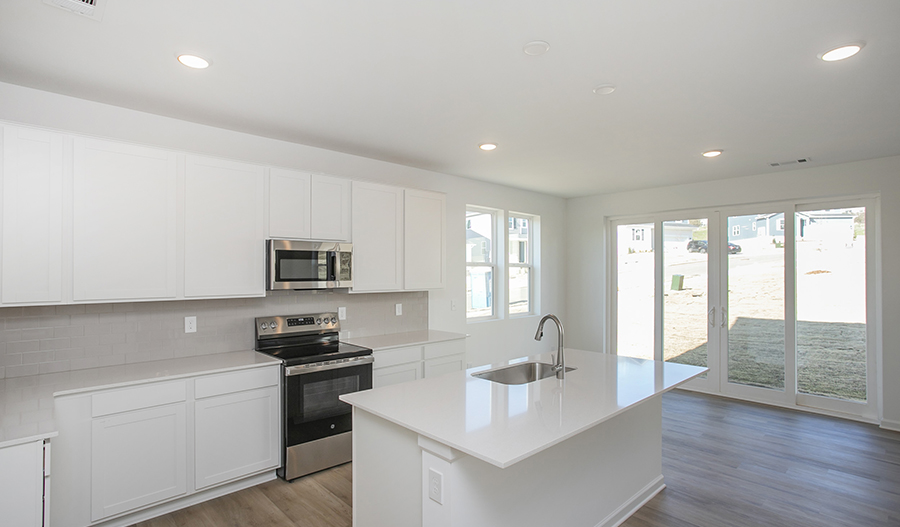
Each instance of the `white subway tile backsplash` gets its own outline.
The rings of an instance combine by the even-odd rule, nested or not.
[[[424,292],[357,294],[329,291],[271,292],[266,298],[221,299],[135,303],[0,308],[0,378],[24,376],[206,354],[251,349],[254,345],[253,319],[260,316],[302,314],[337,310],[339,306],[347,307],[347,319],[341,322],[343,338],[428,329],[428,294]],[[184,316],[198,316],[198,332],[184,334]],[[394,316],[395,303],[403,303],[403,316]]]

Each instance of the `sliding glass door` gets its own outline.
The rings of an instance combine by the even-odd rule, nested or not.
[[[611,346],[621,355],[709,367],[709,373],[689,384],[694,389],[787,406],[806,406],[867,417],[875,417],[875,379],[874,326],[869,319],[874,311],[874,268],[873,225],[866,223],[866,213],[875,205],[873,200],[847,200],[828,204],[784,204],[747,208],[729,208],[663,216],[638,222],[622,220],[613,223],[616,235],[614,284],[617,292],[611,311],[615,329]]]

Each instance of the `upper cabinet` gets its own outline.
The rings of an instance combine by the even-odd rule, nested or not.
[[[312,175],[278,168],[271,168],[269,179],[269,238],[277,238],[347,241],[350,239],[350,208],[351,186],[350,180],[317,174]]]
[[[354,259],[354,292],[435,289],[444,287],[446,251],[445,247],[446,199],[443,193],[415,190],[370,183],[354,182],[352,210]]]
[[[184,297],[220,297],[265,296],[264,167],[218,159],[188,155],[185,162],[184,249]]]
[[[2,304],[33,303],[62,302],[63,190],[63,135],[47,131],[3,125],[2,202],[2,283],[0,287]]]
[[[136,299],[174,299],[176,295],[176,204],[177,186],[176,153],[127,144],[76,137],[74,141],[73,228],[73,301],[129,300]]]
[[[310,239],[311,230],[310,226],[311,216],[310,211],[311,175],[303,173],[277,168],[271,168],[269,178],[269,238],[282,239]]]
[[[353,290],[358,292],[371,291],[393,291],[403,289],[402,265],[403,261],[403,188],[364,182],[353,181],[352,210],[353,254],[354,263]]]
[[[446,196],[442,193],[408,189],[405,191],[404,210],[404,288],[414,290],[444,288],[446,257],[445,251]]]
[[[311,207],[311,238],[315,240],[324,240],[347,241],[351,239],[351,181],[346,179],[316,174],[312,178]]]

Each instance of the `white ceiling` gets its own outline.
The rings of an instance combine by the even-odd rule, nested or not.
[[[0,81],[207,124],[566,197],[743,176],[771,171],[770,162],[809,157],[813,166],[900,154],[900,0],[330,0],[326,1],[290,0],[107,0],[100,23],[33,0],[0,1]],[[843,62],[825,63],[815,55],[838,45],[862,39],[867,44],[860,54]],[[208,70],[189,70],[174,59],[179,53],[194,53],[213,60]],[[552,48],[545,56],[528,56],[521,51],[527,41],[546,40]],[[591,89],[606,82],[618,86],[612,95],[596,96]],[[700,152],[714,148],[726,150],[718,159],[702,159]],[[487,154],[477,148],[483,142],[496,142],[500,148]]]

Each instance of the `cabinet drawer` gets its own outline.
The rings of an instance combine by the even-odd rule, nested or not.
[[[373,365],[374,369],[382,368],[422,360],[423,346],[413,346],[411,347],[397,348],[373,352],[375,361]]]
[[[424,376],[427,378],[439,376],[448,373],[465,370],[465,354],[457,354],[424,361]]]
[[[207,376],[196,379],[195,384],[195,398],[198,399],[231,393],[278,385],[280,374],[280,366],[273,366]]]
[[[430,359],[463,353],[466,351],[464,339],[455,340],[426,344],[424,354],[424,359]]]
[[[417,380],[422,378],[423,373],[421,360],[417,362],[384,368],[373,371],[373,383],[375,388]]]
[[[123,412],[186,401],[186,386],[184,381],[177,382],[157,383],[100,393],[92,395],[92,417],[98,417]]]

